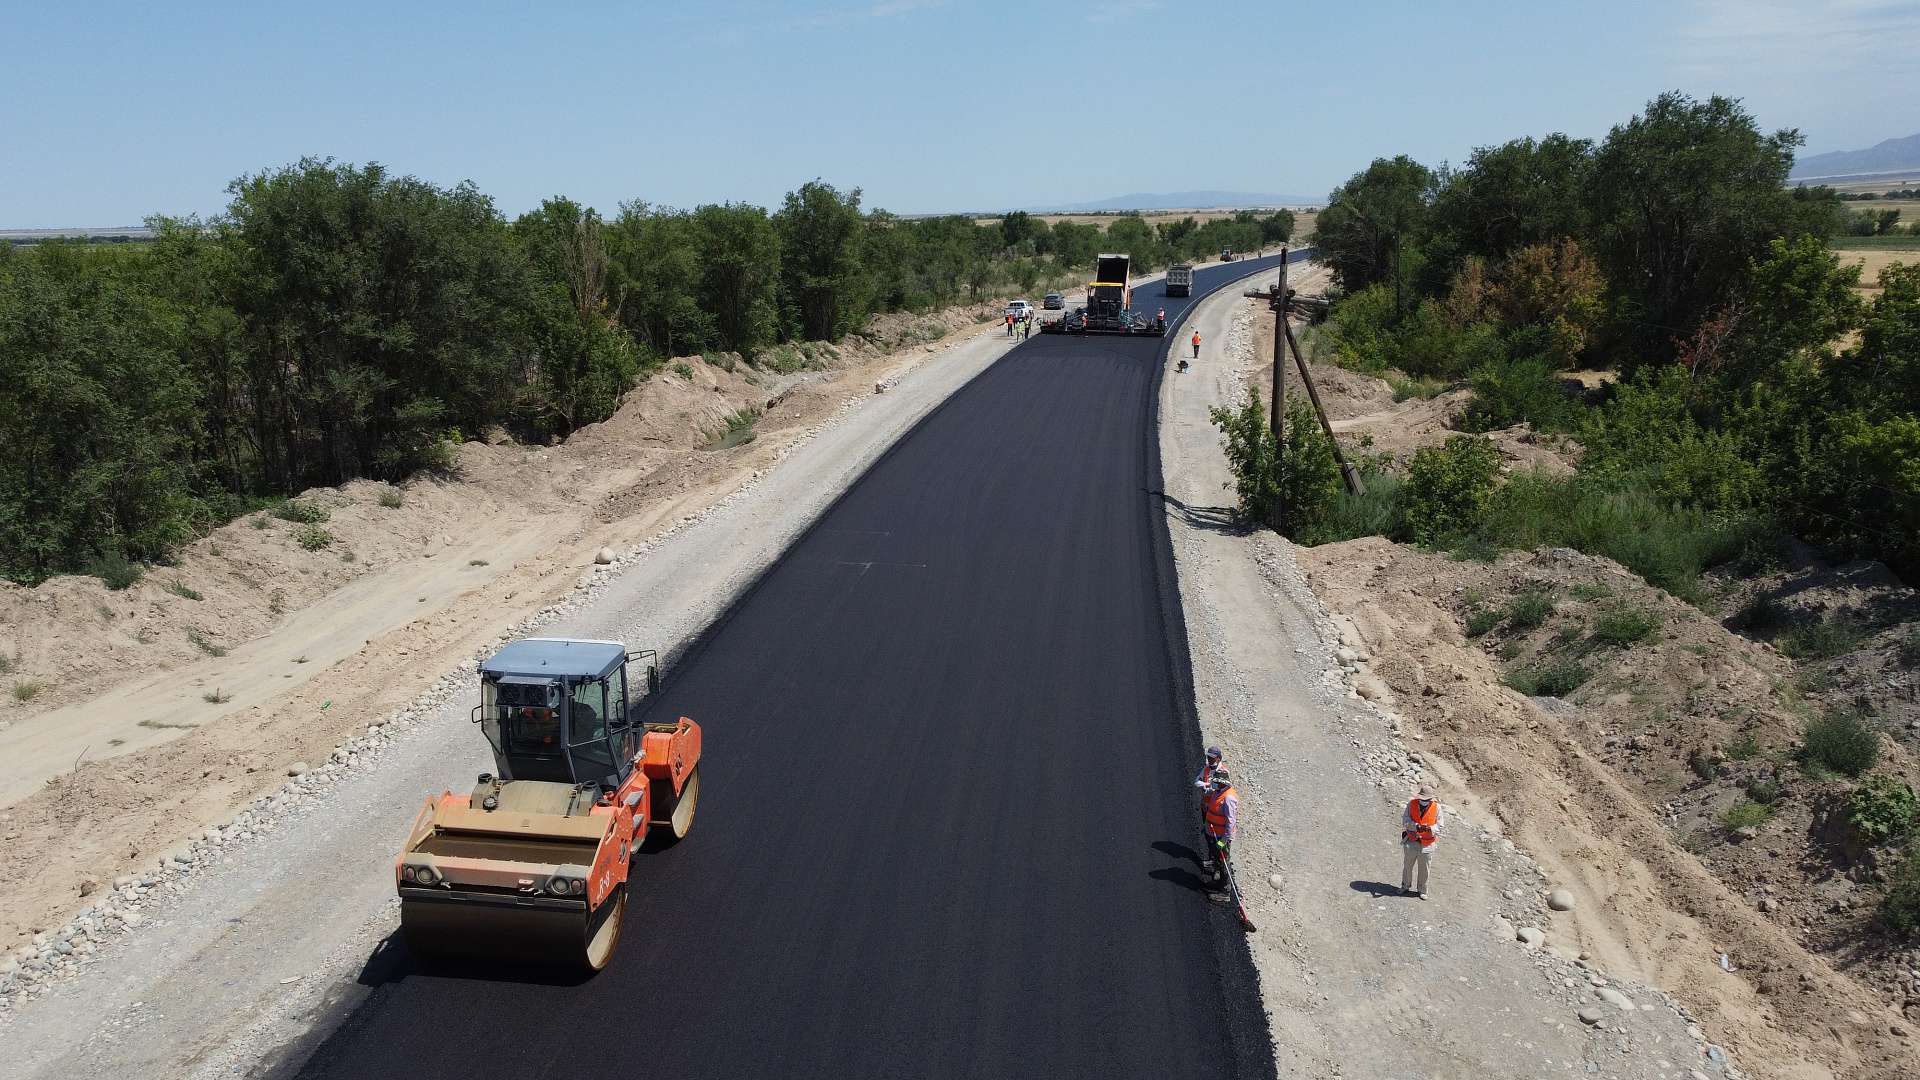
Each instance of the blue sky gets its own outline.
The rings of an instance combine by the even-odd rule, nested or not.
[[[218,212],[229,179],[310,155],[372,161],[446,185],[470,178],[511,215],[559,192],[608,210],[626,198],[682,206],[729,199],[769,203],[811,177],[865,190],[867,204],[907,212],[994,208],[1150,191],[1226,189],[1320,196],[1376,155],[1407,152],[1429,163],[1461,160],[1472,147],[1557,130],[1598,138],[1663,88],[1743,97],[1765,127],[1800,127],[1812,152],[1858,148],[1920,129],[1920,3],[1700,0],[1500,3],[1389,0],[1344,4],[1141,2],[1035,4],[925,0],[530,4],[336,0],[325,5],[0,2],[0,227],[127,225],[150,213]]]

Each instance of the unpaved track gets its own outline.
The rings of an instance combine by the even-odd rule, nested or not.
[[[1162,393],[1162,442],[1169,513],[1203,730],[1223,745],[1243,796],[1247,826],[1238,860],[1260,932],[1252,941],[1283,1076],[1516,1078],[1546,1076],[1685,1077],[1692,1067],[1719,1074],[1686,1031],[1687,1023],[1657,995],[1621,986],[1647,1009],[1628,1014],[1608,1005],[1602,1032],[1578,1021],[1575,1008],[1598,1005],[1588,971],[1521,947],[1494,914],[1530,912],[1552,929],[1539,906],[1540,880],[1509,848],[1474,828],[1470,793],[1442,786],[1453,811],[1465,810],[1437,851],[1430,901],[1398,897],[1397,817],[1419,768],[1395,747],[1390,723],[1348,696],[1323,631],[1325,617],[1306,588],[1288,543],[1271,533],[1242,534],[1229,520],[1233,495],[1208,406],[1239,402],[1245,374],[1269,358],[1223,357],[1224,346],[1184,375],[1168,375]],[[1228,346],[1245,329],[1247,302],[1225,296],[1203,304],[1196,314],[1204,339]]]

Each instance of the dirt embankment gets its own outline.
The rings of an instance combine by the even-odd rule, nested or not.
[[[1580,893],[1577,942],[1611,969],[1663,987],[1694,1006],[1714,1033],[1759,1075],[1896,1076],[1920,1067],[1913,1030],[1920,1017],[1919,954],[1891,947],[1871,923],[1872,875],[1852,872],[1836,828],[1833,783],[1813,783],[1788,765],[1807,714],[1779,693],[1796,679],[1794,664],[1766,645],[1742,639],[1703,613],[1650,587],[1612,562],[1557,548],[1475,564],[1373,538],[1300,551],[1313,590],[1375,659],[1355,683],[1364,694],[1393,702],[1434,758],[1448,763],[1511,837]],[[1910,781],[1920,776],[1911,753],[1894,742],[1886,768]],[[1757,824],[1726,815],[1758,790],[1769,797]],[[1530,698],[1505,684],[1547,693],[1526,680],[1555,672],[1573,687]]]
[[[886,384],[999,312],[994,302],[923,316],[885,316],[836,347],[815,343],[779,359],[785,373],[724,358],[678,357],[629,393],[615,416],[554,447],[468,442],[449,477],[417,477],[398,487],[363,482],[307,492],[294,502],[325,512],[325,521],[295,522],[265,512],[230,523],[180,550],[176,565],[155,568],[130,589],[111,591],[95,578],[62,576],[33,589],[0,585],[0,630],[12,685],[36,688],[6,695],[0,710],[0,943],[54,927],[74,908],[285,779],[290,762],[323,763],[344,738],[398,706],[526,613],[554,603],[588,581],[597,550],[630,547],[695,513],[770,466],[849,402]],[[719,439],[743,417],[754,417],[755,440]]]

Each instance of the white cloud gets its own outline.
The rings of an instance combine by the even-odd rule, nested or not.
[[[1675,67],[1686,75],[1709,78],[1737,75],[1785,79],[1826,74],[1909,76],[1920,52],[1920,3],[1879,0],[1828,0],[1824,3],[1809,3],[1804,0],[1699,0],[1683,18],[1670,46]]]

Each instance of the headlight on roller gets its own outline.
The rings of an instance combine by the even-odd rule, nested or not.
[[[409,865],[401,866],[400,873],[402,880],[411,883],[415,881],[415,868]]]
[[[412,872],[412,880],[421,885],[431,885],[436,882],[437,876],[432,868],[423,866],[409,868]]]

